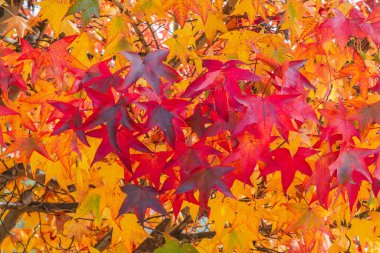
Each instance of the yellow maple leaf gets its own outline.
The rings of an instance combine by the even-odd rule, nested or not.
[[[62,20],[65,16],[70,6],[70,1],[68,0],[45,0],[37,4],[41,7],[40,13],[39,11],[39,16],[41,20],[47,19],[54,32],[54,37],[58,37],[60,33],[61,24]]]
[[[264,7],[260,0],[240,0],[232,14],[233,15],[243,15],[247,12],[248,19],[250,22],[250,24],[259,16],[263,18],[266,22],[267,21],[265,8]]]
[[[213,40],[218,31],[222,33],[223,34],[227,32],[228,30],[223,20],[223,16],[217,13],[217,14],[210,13],[208,16],[205,26],[205,33],[208,40],[211,41]]]
[[[199,58],[195,52],[196,45],[193,33],[188,25],[186,27],[182,29],[178,29],[173,35],[174,36],[168,39],[163,43],[165,44],[170,48],[170,52],[168,56],[168,61],[169,61],[175,57],[178,57],[182,64],[186,67],[187,65],[187,59],[189,58],[193,60],[197,60],[200,61]]]

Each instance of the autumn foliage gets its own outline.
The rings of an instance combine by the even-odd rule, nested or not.
[[[9,1],[0,0],[0,120],[0,211],[0,242],[3,252],[327,252],[380,252],[380,219],[380,69],[380,7],[377,0],[347,1],[179,0],[73,0]]]

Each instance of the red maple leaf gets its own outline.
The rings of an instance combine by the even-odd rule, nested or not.
[[[341,100],[338,105],[332,102],[326,102],[324,105],[324,109],[319,110],[321,114],[324,118],[326,127],[321,129],[321,136],[319,141],[314,146],[318,147],[322,141],[327,140],[336,140],[337,138],[334,138],[334,135],[339,135],[338,139],[342,139],[343,142],[347,143],[351,143],[353,142],[352,138],[355,136],[358,136],[358,132],[350,119],[346,108]]]
[[[41,71],[46,71],[47,74],[53,78],[59,77],[60,82],[63,82],[65,72],[70,72],[76,76],[82,76],[84,67],[81,63],[66,50],[71,43],[75,40],[77,35],[65,37],[53,43],[47,48],[41,48],[39,47],[35,48],[31,47],[29,43],[25,40],[21,40],[21,46],[22,52],[17,60],[27,60],[29,59],[33,61],[32,74],[32,82],[36,81],[38,74],[41,74]]]
[[[158,189],[160,185],[160,177],[163,169],[166,164],[168,159],[172,154],[172,152],[166,151],[164,152],[149,153],[137,154],[131,155],[132,160],[139,162],[138,166],[135,170],[133,174],[133,178],[131,179],[136,179],[145,176],[152,182],[154,186]]]
[[[0,116],[18,115],[18,113],[11,109],[5,106],[0,104]]]
[[[295,130],[295,129],[292,123],[290,115],[284,109],[286,104],[292,101],[297,95],[272,95],[264,98],[254,95],[249,95],[251,96],[237,97],[237,101],[242,104],[246,106],[247,108],[243,117],[237,125],[235,130],[235,134],[239,133],[246,129],[251,125],[256,124],[259,132],[259,135],[266,139],[271,135],[273,125],[277,126],[276,127],[284,138],[287,138],[289,130]]]
[[[102,125],[101,128],[86,132],[86,135],[92,137],[97,138],[101,138],[102,140],[96,151],[92,164],[93,164],[105,158],[109,153],[113,152],[118,155],[121,160],[126,167],[131,171],[130,153],[129,149],[132,148],[139,151],[146,153],[150,153],[151,151],[137,139],[129,129],[122,127],[118,130],[116,138],[118,143],[121,147],[120,150],[115,150],[111,144],[107,133],[107,129],[105,125]]]
[[[72,92],[77,92],[84,88],[90,88],[97,91],[101,93],[107,93],[110,87],[116,88],[120,86],[123,82],[123,78],[119,75],[122,70],[115,72],[117,73],[112,73],[109,68],[109,61],[111,60],[106,60],[93,65],[87,70],[82,79],[79,80],[73,85]]]
[[[176,82],[181,79],[177,71],[161,62],[166,59],[170,51],[166,49],[162,49],[160,50],[154,51],[147,54],[143,60],[141,58],[137,53],[131,52],[122,52],[123,55],[129,60],[131,64],[131,68],[124,81],[122,85],[117,90],[123,91],[128,88],[131,84],[135,83],[139,78],[143,78],[151,85],[153,89],[157,94],[161,94],[161,82],[160,77],[163,77],[167,80],[171,82]]]
[[[234,197],[224,181],[223,178],[224,175],[230,172],[235,168],[232,167],[220,166],[211,167],[202,169],[196,172],[181,182],[175,193],[178,194],[188,192],[192,190],[199,189],[199,203],[202,208],[207,208],[207,205],[210,194],[213,189],[216,189],[225,195],[234,198]]]
[[[264,160],[268,159],[269,149],[269,143],[265,143],[265,141],[256,138],[254,134],[244,131],[244,132],[236,136],[237,145],[229,155],[223,162],[224,164],[228,164],[238,160],[240,160],[241,164],[241,170],[234,170],[233,172],[236,178],[244,183],[251,185],[250,177],[254,171],[256,164],[258,160]]]
[[[220,155],[221,153],[212,147],[205,144],[205,139],[200,140],[194,144],[190,145],[178,139],[176,140],[175,147],[175,152],[173,157],[167,165],[166,168],[177,166],[181,167],[181,175],[189,176],[194,170],[200,167],[205,167],[209,164],[207,160],[208,155]]]
[[[380,44],[380,21],[376,18],[378,14],[377,10],[372,11],[367,18],[359,9],[353,8],[349,12],[348,18],[340,11],[334,8],[335,16],[323,22],[319,28],[319,34],[321,34],[322,42],[329,41],[335,36],[337,42],[340,47],[343,48],[349,40],[350,36],[354,36],[360,39],[365,39],[363,38],[370,37],[376,44]]]
[[[50,115],[47,121],[49,123],[59,119],[59,122],[55,124],[53,131],[50,135],[57,135],[69,129],[73,129],[77,136],[85,145],[89,146],[86,136],[82,127],[82,120],[85,116],[84,112],[80,110],[80,106],[83,104],[83,100],[78,99],[69,102],[69,103],[58,101],[49,101],[48,103],[54,107],[55,109]]]
[[[378,18],[378,14],[379,10],[375,8],[369,14],[367,18],[360,10],[359,10],[355,8],[352,8],[349,13],[349,20],[353,27],[352,35],[361,39],[363,39],[366,37],[370,37],[378,46],[380,43],[380,23]]]
[[[242,61],[234,60],[228,61],[224,63],[220,61],[216,60],[204,60],[203,64],[208,70],[207,74],[204,74],[198,78],[188,86],[185,92],[182,96],[185,97],[192,97],[196,96],[200,94],[206,90],[210,90],[218,86],[222,87],[226,90],[230,97],[234,97],[236,95],[241,95],[241,90],[239,86],[239,80],[245,80],[253,82],[256,81],[260,81],[259,77],[254,74],[248,70],[237,67],[240,65],[245,65]]]
[[[132,131],[123,126],[122,126],[118,129],[117,134],[117,142],[120,148],[121,153],[117,151],[116,153],[126,167],[128,169],[131,171],[130,153],[130,149],[132,148],[143,153],[147,153],[149,154],[153,152],[147,148],[144,144],[139,141]]]
[[[173,174],[171,174],[165,181],[162,186],[160,191],[163,192],[161,199],[163,203],[167,201],[168,199],[171,203],[173,208],[173,213],[175,217],[177,217],[181,209],[182,205],[184,201],[190,202],[194,204],[199,205],[199,203],[192,192],[187,192],[180,194],[173,194],[173,191],[178,188],[180,184],[180,180]]]
[[[288,102],[290,103],[284,103],[283,106],[283,110],[288,113],[291,117],[293,119],[297,122],[304,123],[308,119],[315,123],[319,124],[319,123],[318,119],[314,110],[307,102],[307,98],[305,94],[301,94],[297,96],[292,100]]]
[[[372,182],[372,178],[371,174],[368,169],[368,165],[365,160],[365,158],[377,152],[377,150],[367,149],[353,148],[343,147],[340,151],[339,155],[336,161],[329,166],[331,176],[337,170],[337,179],[339,184],[344,185],[351,183],[356,173],[357,174],[362,174],[367,181]]]
[[[178,99],[168,99],[164,98],[160,103],[153,101],[137,103],[139,105],[147,112],[148,118],[145,127],[147,132],[155,127],[159,127],[163,132],[168,143],[173,147],[175,143],[175,129],[180,129],[180,125],[184,123],[180,115],[185,109],[189,102],[184,100]]]
[[[1,59],[0,60],[0,88],[4,96],[8,97],[8,91],[10,86],[13,85],[18,87],[19,89],[24,90],[26,89],[26,85],[23,79],[20,74],[21,73],[23,68],[23,64],[19,64],[14,67],[12,71],[10,70],[8,66],[7,67]]]
[[[288,149],[284,148],[279,148],[271,152],[272,156],[273,156],[273,160],[268,163],[262,172],[262,175],[265,176],[276,171],[281,171],[281,176],[282,186],[285,193],[292,182],[295,176],[296,171],[300,171],[302,173],[306,175],[311,176],[312,172],[310,165],[306,162],[306,158],[315,154],[319,152],[314,150],[302,147],[299,147],[295,155],[292,157]]]
[[[126,198],[123,202],[119,211],[119,216],[130,211],[133,211],[137,217],[140,223],[143,225],[146,211],[149,207],[155,211],[166,215],[167,213],[160,201],[157,197],[158,195],[154,188],[150,187],[141,187],[129,184],[122,187],[121,188],[123,192],[127,194]]]
[[[208,109],[209,109],[207,105],[199,104],[198,104],[194,110],[193,114],[185,120],[187,124],[191,127],[192,131],[192,132],[196,133],[199,138],[203,138],[207,128],[206,125],[212,123],[211,119],[208,116]]]
[[[92,114],[88,117],[86,121],[83,125],[83,130],[88,130],[105,123],[107,127],[107,134],[109,138],[110,143],[115,150],[120,150],[116,140],[117,130],[121,124],[127,128],[132,130],[134,123],[127,111],[127,106],[139,96],[136,94],[123,94],[115,104],[115,99],[110,89],[106,94],[87,88],[86,91],[89,96],[92,100],[94,110]]]
[[[312,180],[315,184],[317,188],[317,196],[319,201],[323,206],[327,208],[327,205],[328,195],[330,191],[331,176],[330,173],[329,166],[337,159],[339,152],[331,152],[319,158],[319,159],[315,164],[315,169],[312,176]]]
[[[355,25],[351,21],[351,20],[344,15],[338,9],[334,9],[335,16],[323,22],[319,27],[319,33],[322,39],[322,43],[333,40],[334,35],[338,44],[342,49],[346,45],[351,35],[355,33],[356,36],[362,35]]]
[[[296,61],[288,61],[283,63],[281,70],[282,68],[282,86],[280,87],[280,91],[284,94],[294,94],[305,93],[305,87],[311,89],[315,90],[316,89],[309,81],[306,77],[299,72],[299,69],[305,65],[306,61],[307,60],[300,60]]]
[[[329,166],[330,175],[333,175],[336,171],[337,175],[337,180],[338,184],[344,187],[347,191],[349,199],[351,210],[357,197],[360,186],[360,182],[364,180],[368,181],[372,183],[372,176],[369,171],[368,167],[373,161],[366,160],[369,156],[379,152],[379,149],[375,150],[369,149],[351,148],[344,146],[340,151],[339,155],[336,161]]]
[[[186,90],[182,96],[185,97],[192,98],[207,90],[212,91],[212,95],[207,98],[212,99],[216,112],[228,122],[229,112],[229,106],[236,109],[241,105],[235,100],[235,96],[242,95],[242,91],[239,85],[239,81],[245,80],[250,82],[259,81],[260,78],[248,70],[237,67],[244,64],[243,62],[236,60],[232,60],[225,63],[215,60],[204,60],[203,64],[208,70],[208,72],[198,78],[188,86]]]

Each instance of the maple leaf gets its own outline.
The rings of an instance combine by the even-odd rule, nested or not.
[[[64,78],[64,74],[65,70],[74,74],[74,75],[81,76],[83,71],[84,66],[74,57],[66,50],[69,45],[75,40],[77,36],[69,36],[61,39],[53,43],[47,48],[34,48],[25,40],[21,40],[21,45],[22,51],[19,56],[17,60],[27,60],[29,59],[33,61],[32,76],[32,80],[36,82],[37,74],[43,71],[47,71],[49,75],[55,78],[58,77],[60,82],[63,82]],[[59,86],[63,85],[60,83],[58,88],[63,88]]]
[[[196,133],[199,138],[203,138],[207,128],[206,125],[212,123],[211,119],[205,115],[207,112],[208,107],[200,104],[198,104],[194,110],[193,114],[185,120],[187,124],[191,127],[192,131]]]
[[[171,82],[176,82],[180,80],[179,74],[172,68],[161,62],[166,59],[170,51],[163,49],[152,52],[148,53],[142,61],[141,57],[137,53],[131,52],[122,52],[122,54],[129,60],[131,64],[131,68],[129,72],[125,78],[124,83],[120,86],[118,90],[122,91],[128,88],[132,84],[136,82],[140,78],[144,78],[151,86],[156,93],[159,94],[161,93],[161,84],[160,77],[163,77],[167,80]]]
[[[302,123],[305,123],[308,119],[315,123],[319,124],[316,114],[314,110],[307,102],[307,98],[304,94],[300,94],[288,103],[284,103],[283,106],[283,110],[285,111],[295,120]]]
[[[318,146],[322,141],[327,139],[329,140],[334,136],[332,135],[341,134],[342,141],[346,143],[351,143],[354,136],[358,136],[357,130],[350,120],[350,116],[348,114],[347,110],[342,101],[340,101],[338,105],[332,102],[326,102],[324,105],[324,109],[319,110],[321,114],[325,119],[327,126],[321,129],[322,134],[318,143],[314,146]]]
[[[212,147],[205,144],[205,138],[191,145],[178,139],[176,140],[175,147],[175,152],[173,157],[167,165],[167,167],[175,166],[179,166],[181,169],[181,173],[187,176],[191,174],[196,168],[208,166],[207,155],[220,155],[221,153]]]
[[[93,113],[86,120],[83,125],[83,130],[88,130],[93,128],[104,123],[106,124],[107,128],[106,128],[110,143],[114,149],[119,151],[119,147],[116,140],[117,131],[120,123],[128,129],[132,129],[133,121],[130,117],[127,111],[127,107],[132,101],[139,96],[135,94],[123,94],[115,104],[115,99],[110,89],[107,94],[101,93],[91,89],[86,89],[87,93],[92,100],[94,109]]]
[[[318,206],[312,207],[308,206],[303,203],[290,203],[286,205],[287,209],[294,215],[288,225],[285,231],[294,231],[301,230],[303,237],[305,241],[306,245],[313,245],[313,241],[315,241],[316,233],[318,230],[326,234],[331,238],[334,238],[332,234],[331,230],[327,225],[325,221],[329,214],[329,211],[324,210],[322,207]]]
[[[240,160],[242,169],[241,171],[234,171],[236,178],[244,183],[251,185],[252,183],[250,178],[255,168],[256,164],[258,160],[264,160],[268,159],[267,155],[269,154],[269,144],[262,140],[257,138],[252,134],[245,130],[244,132],[236,136],[237,145],[229,155],[223,162],[225,165],[237,160]]]
[[[5,106],[0,104],[0,116],[16,115],[18,115],[18,113],[11,109]]]
[[[88,235],[92,232],[91,231],[88,225],[82,223],[74,220],[69,220],[71,221],[66,222],[64,232],[68,234],[71,238],[75,238],[76,241],[80,242],[82,241],[84,236]]]
[[[336,171],[337,175],[337,181],[340,185],[345,187],[347,191],[351,210],[358,194],[360,183],[363,179],[372,183],[372,176],[368,168],[369,164],[365,159],[369,156],[379,152],[379,150],[366,149],[356,148],[343,147],[340,151],[339,155],[335,162],[328,167],[330,171],[330,175],[333,175]]]
[[[239,85],[239,81],[245,80],[253,82],[260,80],[256,75],[247,70],[237,67],[244,64],[243,62],[234,60],[223,63],[221,61],[211,60],[204,60],[203,64],[209,71],[190,84],[182,96],[185,97],[193,97],[198,95],[207,90],[213,91],[213,95],[208,98],[212,98],[217,112],[227,121],[229,116],[229,106],[236,109],[241,105],[236,101],[235,96],[242,95],[242,91]]]
[[[223,20],[223,16],[219,13],[217,13],[209,12],[209,15],[207,16],[207,20],[205,24],[205,34],[207,39],[211,42],[214,38],[218,31],[222,33],[223,34],[227,32],[228,30]]]
[[[184,0],[178,0],[176,1],[171,1],[171,6],[173,10],[176,19],[181,28],[185,28],[184,27],[186,23],[188,14],[190,10],[193,12],[198,14],[202,19],[203,23],[207,23],[206,22],[208,15],[208,13],[211,9],[211,5],[209,1],[193,0],[188,1]]]
[[[293,95],[273,95],[263,98],[253,95],[250,96],[236,97],[237,101],[247,107],[247,109],[242,119],[237,125],[235,130],[235,134],[239,133],[245,129],[249,126],[253,124],[257,124],[260,135],[267,136],[271,134],[272,128],[274,124],[282,135],[286,138],[288,131],[294,130],[294,127],[288,113],[283,109],[287,103],[288,103],[297,96]]]
[[[185,67],[188,66],[188,59],[194,59],[196,65],[200,63],[201,61],[195,51],[196,46],[196,42],[193,36],[193,32],[190,26],[180,29],[176,30],[172,37],[167,39],[163,43],[169,47],[170,51],[167,61],[168,59],[169,63],[172,59],[177,59],[174,57],[177,57]]]
[[[337,158],[339,153],[337,152],[331,152],[319,158],[315,165],[315,169],[312,176],[312,180],[315,184],[317,188],[317,196],[319,201],[323,206],[327,207],[328,193],[329,195],[331,178],[329,167]]]
[[[372,182],[372,178],[371,174],[368,169],[368,165],[364,159],[369,156],[377,152],[377,150],[368,149],[352,148],[345,147],[340,150],[339,155],[335,162],[329,166],[331,176],[337,170],[337,177],[338,181],[341,185],[345,185],[349,183],[353,183],[353,180],[356,173],[362,174],[367,181]]]
[[[22,17],[17,15],[14,15],[2,22],[7,24],[7,26],[4,31],[4,34],[6,34],[14,29],[16,30],[17,34],[20,39],[24,37],[24,33],[27,31],[31,32],[35,32],[28,26],[28,21]]]
[[[205,131],[204,135],[209,137],[217,135],[227,130],[232,133],[234,133],[238,123],[242,120],[242,114],[236,111],[230,111],[229,116],[227,121],[223,118],[216,112],[214,111],[210,108],[210,118],[212,121],[212,125],[207,127],[206,131]]]
[[[209,14],[212,9],[212,5],[211,2],[207,1],[199,0],[193,0],[191,3],[191,7],[190,7],[193,12],[198,14],[201,18],[205,25]]]
[[[316,89],[305,76],[300,73],[299,70],[302,66],[303,67],[306,62],[306,60],[301,60],[303,61],[295,61],[285,62],[282,67],[282,78],[283,82],[282,84],[281,91],[285,94],[293,94],[304,93],[305,91],[304,87],[315,90]]]
[[[81,80],[76,82],[72,89],[74,93],[79,91],[82,89],[90,88],[101,93],[107,93],[110,87],[117,88],[122,84],[123,80],[119,75],[119,71],[115,73],[112,73],[109,68],[109,60],[106,60],[91,66],[86,72]]]
[[[70,6],[70,2],[68,1],[46,0],[43,1],[38,3],[38,4],[41,8],[40,12],[38,13],[39,17],[43,20],[48,20],[49,23],[53,30],[55,38],[59,36],[62,24],[62,20],[65,16]]]
[[[86,132],[86,135],[90,137],[98,138],[102,138],[102,140],[96,151],[94,158],[91,164],[92,165],[97,162],[103,159],[110,153],[113,151],[113,148],[109,141],[107,134],[106,126],[102,126],[100,129],[96,129],[91,131]]]
[[[69,129],[73,129],[77,136],[85,145],[89,146],[86,136],[82,127],[82,120],[85,116],[84,112],[81,111],[79,107],[83,102],[82,100],[74,100],[69,103],[62,102],[58,101],[50,101],[49,104],[52,105],[55,109],[51,114],[46,122],[49,123],[54,121],[59,118],[59,122],[55,124],[55,126],[51,135],[57,135]]]
[[[344,47],[351,35],[354,30],[354,28],[351,22],[340,11],[336,9],[334,9],[334,11],[336,15],[333,17],[324,21],[320,26],[319,28],[320,34],[322,38],[322,42],[324,45],[327,41],[331,41],[333,37],[333,35],[335,35],[338,45],[342,48]]]
[[[232,14],[233,15],[242,15],[247,14],[248,19],[251,25],[253,23],[255,19],[259,16],[263,18],[265,20],[267,20],[266,10],[262,3],[258,0],[240,0],[237,5]]]
[[[350,118],[358,121],[362,136],[365,137],[368,132],[368,130],[369,126],[373,123],[380,123],[380,117],[379,113],[380,109],[380,102],[375,102],[377,103],[369,104],[363,103],[358,105],[359,108],[356,110]]]
[[[7,147],[6,151],[1,154],[2,157],[13,153],[20,152],[19,156],[25,168],[27,167],[31,156],[32,156],[33,152],[37,152],[46,158],[50,160],[52,160],[51,159],[41,139],[43,136],[47,134],[46,132],[44,133],[32,133],[28,135],[20,136],[8,147]]]
[[[117,132],[116,139],[119,147],[121,148],[116,150],[110,142],[108,135],[107,127],[102,124],[101,128],[86,132],[86,135],[92,137],[97,138],[101,138],[102,140],[96,151],[92,164],[93,164],[105,158],[109,153],[113,152],[118,155],[121,160],[127,169],[131,170],[132,168],[130,160],[130,147],[141,152],[148,154],[152,152],[136,138],[130,130],[122,126]]]
[[[235,95],[241,95],[241,90],[239,86],[239,81],[244,80],[250,81],[252,82],[261,80],[254,74],[248,70],[237,67],[243,65],[245,65],[242,61],[234,60],[228,61],[224,63],[220,61],[216,60],[204,60],[203,65],[208,69],[207,73],[200,76],[195,81],[190,84],[182,96],[185,97],[192,97],[196,96],[200,94],[206,90],[210,90],[216,86],[220,86],[224,88],[232,99]]]
[[[150,150],[135,137],[130,130],[122,126],[118,131],[117,140],[121,150],[121,154],[117,153],[123,162],[125,166],[129,169],[131,169],[130,162],[130,148],[132,148],[138,151],[145,153],[152,153],[152,151]]]
[[[19,74],[23,68],[23,64],[20,64],[14,67],[14,68],[11,72],[9,68],[9,66],[8,68],[0,58],[0,88],[4,96],[8,97],[8,92],[11,85],[17,86],[19,88],[23,90],[26,90],[26,85],[23,79]]]
[[[157,212],[161,213],[165,215],[167,214],[166,210],[163,207],[161,203],[157,197],[158,193],[151,187],[141,187],[129,184],[122,187],[121,188],[123,192],[127,194],[127,196],[120,207],[119,216],[130,211],[133,211],[137,217],[141,225],[145,224],[144,223],[144,219],[145,215],[147,209],[150,208]]]
[[[150,154],[149,153],[139,154],[135,154],[131,156],[133,161],[140,162],[133,174],[133,180],[145,175],[151,181],[157,190],[160,184],[160,177],[163,169],[168,159],[172,154],[172,152],[158,152]]]
[[[380,8],[376,8],[368,15],[367,19],[359,10],[354,9],[350,12],[360,13],[358,15],[363,18],[359,21],[366,19],[365,22],[362,23],[358,25],[358,30],[362,30],[369,37],[378,45],[380,44],[380,38],[379,34],[380,28],[380,21],[378,17],[379,9]]]
[[[369,78],[370,76],[368,68],[367,68],[363,59],[360,55],[355,49],[353,55],[354,62],[351,64],[343,68],[340,72],[345,75],[350,76],[352,76],[351,82],[351,85],[356,85],[354,84],[359,83],[360,94],[364,97],[368,97],[367,96],[369,85]]]
[[[178,116],[190,102],[180,99],[165,99],[161,101],[161,104],[155,101],[146,102],[142,103],[138,103],[141,107],[145,109],[149,115],[145,127],[148,131],[155,127],[159,127],[164,133],[166,139],[168,143],[173,147],[175,143],[175,126],[179,127],[182,123],[182,119]]]
[[[173,2],[173,6],[174,16],[175,16],[177,20],[179,25],[183,28],[186,22],[189,9],[188,8],[188,1],[184,0],[178,0]]]
[[[180,181],[178,177],[173,173],[169,175],[169,176],[162,185],[161,190],[159,191],[164,192],[161,198],[162,202],[166,202],[168,199],[171,203],[173,208],[173,213],[175,217],[177,217],[181,210],[184,201],[186,201],[194,204],[199,205],[198,201],[191,192],[187,192],[180,194],[173,194],[176,188],[177,189],[181,182]]]
[[[219,166],[214,166],[216,167],[211,167],[203,169],[194,173],[185,180],[181,182],[175,193],[178,194],[187,192],[192,190],[199,189],[199,202],[201,207],[206,208],[210,194],[213,189],[216,189],[221,192],[226,196],[234,198],[234,196],[226,185],[222,177],[226,174],[230,172],[234,169],[233,167]]]
[[[67,17],[67,15],[71,15],[78,12],[82,12],[82,25],[84,28],[88,24],[90,20],[93,15],[97,17],[99,17],[100,13],[99,12],[99,1],[97,0],[76,0],[73,5],[69,8],[66,14]]]
[[[272,161],[268,161],[268,163],[262,172],[263,177],[276,171],[281,171],[281,176],[282,186],[285,193],[291,184],[295,176],[296,171],[300,171],[302,173],[306,175],[311,176],[312,172],[310,165],[306,162],[306,158],[315,154],[319,152],[314,150],[302,147],[300,147],[292,157],[288,149],[283,148],[279,148],[271,152],[273,159]]]

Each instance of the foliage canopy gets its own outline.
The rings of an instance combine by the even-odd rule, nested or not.
[[[0,91],[0,160],[0,205],[1,211],[0,241],[3,252],[102,252],[380,252],[379,206],[380,176],[380,81],[379,77],[380,15],[378,1],[368,0],[350,3],[343,1],[184,0],[73,0],[9,1],[0,0]]]

